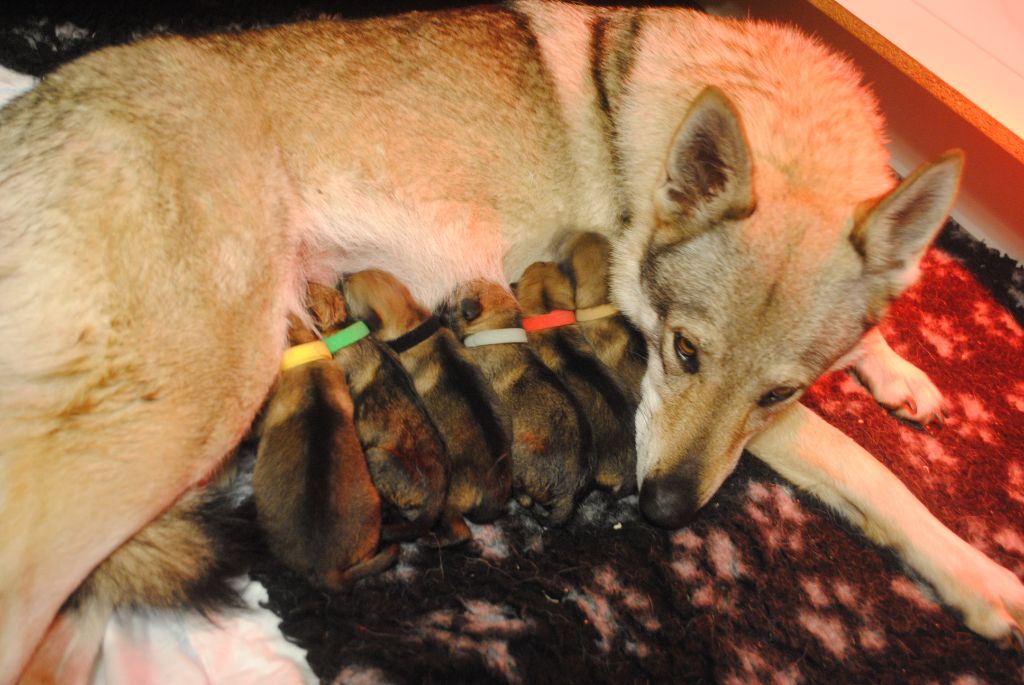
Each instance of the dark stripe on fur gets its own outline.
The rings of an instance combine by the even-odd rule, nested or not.
[[[557,388],[561,393],[565,395],[577,416],[582,448],[584,453],[589,455],[594,448],[592,433],[590,423],[582,406],[578,400],[554,371],[539,361],[534,366],[541,381],[545,382]]]
[[[435,437],[446,453],[448,448],[443,436],[432,419],[421,397],[415,388],[414,382],[398,357],[384,344],[371,338],[367,338],[366,343],[375,345],[378,349],[380,354],[380,363],[382,367],[386,366],[389,374],[389,380],[401,385],[402,392],[413,402],[416,409],[422,417],[425,424]]]
[[[591,76],[597,95],[597,104],[602,114],[602,121],[608,141],[611,142],[613,130],[612,116],[604,70],[605,48],[605,38],[606,28],[609,21],[608,17],[600,17],[591,25],[590,56],[590,64]],[[614,157],[614,145],[611,145],[612,151]]]
[[[649,240],[640,264],[639,277],[640,283],[649,299],[651,306],[662,320],[666,317],[670,303],[670,298],[660,289],[658,281],[659,263],[663,255],[676,249],[684,241],[674,241],[657,246],[653,235]]]
[[[475,421],[483,431],[489,453],[496,459],[505,456],[511,441],[511,436],[507,435],[504,425],[497,417],[489,385],[479,369],[469,363],[457,353],[452,344],[453,338],[445,336],[438,346],[442,367],[451,375],[454,385],[467,395],[468,404]]]
[[[592,27],[591,48],[591,76],[594,84],[606,142],[618,187],[619,220],[622,227],[628,226],[632,216],[629,199],[625,194],[625,174],[618,139],[619,132],[618,121],[620,116],[623,92],[630,80],[635,59],[635,52],[641,26],[641,13],[636,10],[621,10],[609,18],[603,17],[597,20]]]
[[[314,368],[308,388],[310,409],[303,417],[306,425],[302,433],[310,438],[305,443],[305,465],[301,529],[307,532],[307,549],[319,548],[325,541],[321,535],[325,524],[335,518],[331,507],[332,490],[331,483],[336,476],[333,466],[333,454],[337,447],[333,435],[339,420],[333,404],[328,396],[321,368]],[[323,555],[310,553],[315,558]]]
[[[567,366],[586,379],[588,383],[592,385],[603,398],[617,417],[632,417],[633,411],[624,392],[605,366],[593,355],[582,352],[569,340],[563,334],[555,334],[555,338],[557,351],[560,357],[566,361]]]
[[[545,59],[538,40],[536,32],[533,30],[530,18],[517,10],[513,7],[506,5],[502,7],[514,21],[523,45],[527,47],[528,51],[537,70],[536,74],[528,73],[527,77],[531,75],[538,77],[543,83],[548,103],[557,103],[558,101],[555,85],[555,80]],[[564,117],[560,107],[556,105],[554,109],[562,123],[562,130],[566,129]]]

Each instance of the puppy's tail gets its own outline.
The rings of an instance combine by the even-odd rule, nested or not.
[[[238,507],[230,493],[213,486],[187,492],[169,509],[120,547],[99,565],[65,603],[62,612],[78,611],[95,604],[118,608],[193,608],[204,612],[227,606],[241,606],[241,599],[227,580],[244,571],[253,551],[258,545],[251,517]]]

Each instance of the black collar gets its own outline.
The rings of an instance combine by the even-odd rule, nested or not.
[[[408,350],[427,339],[437,332],[441,326],[440,320],[436,316],[432,316],[413,329],[386,343],[397,353],[401,353]]]

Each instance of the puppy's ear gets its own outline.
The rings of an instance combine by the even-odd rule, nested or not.
[[[460,309],[463,319],[467,322],[471,322],[478,318],[483,313],[483,308],[479,298],[463,298],[460,303]]]
[[[347,313],[352,320],[363,320],[372,331],[378,330],[382,324],[382,317],[377,308],[372,279],[364,272],[360,272],[347,277],[342,283],[343,299],[347,306]]]
[[[309,327],[307,323],[294,314],[289,314],[288,319],[288,341],[290,345],[297,345],[313,341],[318,338]]]
[[[920,259],[944,223],[952,207],[959,185],[964,157],[961,151],[953,150],[918,168],[894,189],[882,197],[862,203],[857,209],[855,223],[850,235],[851,242],[864,261],[865,277],[874,281],[871,286],[878,304],[883,304],[894,298],[917,279]]]
[[[660,229],[669,234],[658,237],[664,241],[690,238],[724,220],[740,219],[751,214],[755,205],[752,183],[752,164],[745,135],[733,106],[718,88],[708,87],[694,101],[673,140],[666,164],[666,179],[656,195],[655,202]]]
[[[310,282],[307,287],[307,305],[310,313],[318,327],[323,331],[335,326],[344,321],[347,316],[345,302],[341,293],[334,287]]]

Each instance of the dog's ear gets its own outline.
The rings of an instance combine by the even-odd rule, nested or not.
[[[471,322],[478,318],[483,313],[483,308],[479,298],[473,297],[475,298],[463,298],[460,303],[460,309],[463,319],[467,322]]]
[[[346,319],[347,315],[345,301],[340,291],[333,287],[311,282],[307,287],[307,307],[314,321],[322,332],[338,325]]]
[[[952,150],[921,166],[894,189],[882,197],[862,203],[857,210],[850,239],[854,247],[864,260],[864,273],[869,278],[881,280],[874,295],[883,304],[894,298],[917,279],[919,261],[946,219],[953,205],[958,188],[964,159],[962,151]]]
[[[752,182],[752,164],[746,139],[736,112],[722,92],[709,86],[694,101],[673,140],[666,164],[666,179],[657,193],[655,201],[660,226],[669,230],[676,239],[689,238],[723,220],[743,218],[752,212],[755,204]]]
[[[383,320],[379,310],[373,287],[373,282],[365,271],[350,275],[342,281],[341,287],[349,318],[356,320],[360,320],[367,324],[371,331],[376,331],[382,326]]]

